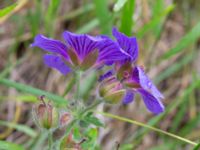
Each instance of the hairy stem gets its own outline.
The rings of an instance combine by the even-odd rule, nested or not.
[[[53,137],[52,132],[53,131],[48,131],[48,150],[52,150]]]
[[[76,90],[75,99],[77,102],[80,98],[80,84],[82,72],[81,71],[77,71],[76,74]]]
[[[127,122],[138,125],[139,126],[141,126],[155,131],[169,136],[179,140],[195,146],[198,144],[194,142],[179,136],[168,132],[162,130],[151,126],[145,124],[137,121],[122,117],[114,115],[109,113],[103,112],[96,112],[98,113],[107,117],[108,117],[122,121]]]

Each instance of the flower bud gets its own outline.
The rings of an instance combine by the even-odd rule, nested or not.
[[[37,118],[35,118],[40,127],[47,129],[53,128],[58,126],[58,117],[59,115],[57,109],[53,106],[52,106],[50,102],[48,103],[47,104],[44,100],[44,97],[43,96],[39,99],[41,99],[42,103],[40,103],[37,107],[36,105],[35,111],[36,115],[35,117]]]
[[[77,143],[74,141],[72,133],[68,134],[70,135],[64,137],[61,142],[60,146],[60,150],[82,150],[81,145],[82,141],[78,143]]]
[[[107,79],[106,79],[102,82],[101,83],[99,87],[99,93],[100,97],[101,97],[107,102],[111,104],[115,104],[122,100],[123,96],[124,98],[125,93],[125,89],[123,89],[123,87],[121,83],[113,76],[112,76]]]
[[[67,112],[65,112],[61,114],[60,116],[60,120],[59,123],[60,121],[60,126],[64,126],[68,124],[71,119],[71,115]]]

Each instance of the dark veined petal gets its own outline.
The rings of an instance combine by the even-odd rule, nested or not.
[[[120,32],[115,28],[113,28],[112,32],[114,37],[115,37],[121,48],[131,56],[131,61],[135,62],[138,56],[138,46],[137,41],[135,37],[129,37]]]
[[[44,62],[46,65],[59,71],[63,74],[65,75],[69,73],[70,71],[71,73],[71,70],[64,62],[60,56],[58,56],[50,54],[47,54],[43,56]]]
[[[101,41],[99,43],[98,48],[100,52],[99,57],[99,61],[110,62],[116,61],[120,61],[126,59],[126,58],[130,58],[130,55],[126,52],[121,49],[118,43],[114,41],[107,37],[108,38],[105,38]]]
[[[143,99],[144,102],[148,110],[155,114],[158,114],[163,112],[165,108],[164,107],[164,106],[160,100],[156,98],[151,94],[143,89],[139,89],[136,91],[138,91]]]
[[[79,58],[81,61],[92,51],[98,48],[99,42],[104,38],[98,37],[93,37],[89,35],[83,34],[77,34],[66,31],[63,34],[63,36],[68,45],[74,49],[79,57]]]
[[[130,90],[127,90],[125,95],[122,101],[123,104],[127,104],[131,103],[134,99],[134,92]]]
[[[66,41],[69,45],[71,47],[76,51],[78,55],[81,60],[82,61],[91,51],[95,51],[97,49],[99,50],[99,54],[98,57],[97,62],[110,62],[118,60],[122,60],[126,58],[129,58],[130,56],[129,54],[122,50],[121,49],[117,42],[115,42],[108,37],[103,35],[94,37],[89,35],[83,34],[75,34],[67,31],[63,33],[63,36]]]
[[[141,87],[147,91],[151,92],[151,94],[155,97],[159,99],[164,99],[164,97],[162,93],[160,93],[160,92],[149,78],[145,73],[143,69],[141,67],[137,66],[133,69],[132,78],[133,80],[141,85]]]
[[[59,41],[60,40],[56,40],[49,38],[48,38],[40,34],[36,36],[34,40],[34,43],[31,44],[31,47],[38,47],[46,51],[59,54],[63,56],[64,58],[68,59],[67,50],[67,49],[66,45]]]

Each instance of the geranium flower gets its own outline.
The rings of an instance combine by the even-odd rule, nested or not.
[[[66,43],[66,44],[58,40],[53,40],[55,39],[48,38],[40,34],[35,37],[34,42],[31,46],[34,47],[38,47],[48,52],[48,54],[45,54],[43,58],[46,65],[52,68],[56,69],[65,75],[72,71],[76,69],[86,70],[92,67],[100,66],[104,64],[105,63],[112,61],[119,61],[124,59],[128,57],[130,57],[129,54],[124,51],[120,49],[116,42],[113,42],[109,37],[103,36],[99,36],[95,37],[85,34],[76,34],[66,31],[63,33],[63,37]]]
[[[138,57],[138,45],[135,37],[128,37],[122,33],[121,33],[115,28],[113,28],[113,35],[117,40],[118,43],[120,47],[123,51],[128,53],[130,56],[121,61],[117,61],[115,64],[115,70],[117,73],[117,77],[125,86],[127,90],[126,89],[126,94],[123,99],[122,101],[124,104],[128,104],[132,102],[136,93],[140,94],[148,110],[156,114],[158,114],[164,111],[164,107],[160,99],[164,99],[164,97],[159,91],[153,83],[148,77],[145,73],[143,69],[135,64],[136,61]]]
[[[129,104],[130,103],[134,100],[134,96],[136,93],[140,94],[144,102],[144,103],[148,109],[150,111],[156,114],[158,114],[164,111],[164,106],[161,101],[161,99],[164,99],[164,97],[152,82],[145,73],[141,67],[137,66],[133,68],[132,73],[130,78],[124,79],[124,82],[127,86],[127,91],[125,97],[124,97],[122,102],[125,104]]]
[[[115,37],[117,42],[119,45],[121,49],[122,50],[127,53],[129,54],[124,60],[120,62],[122,64],[128,62],[136,62],[136,61],[138,57],[138,46],[136,37],[129,37],[124,34],[119,32],[116,28],[113,28],[112,32],[114,37]]]

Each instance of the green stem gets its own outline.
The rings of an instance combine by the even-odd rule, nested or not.
[[[79,101],[80,95],[80,86],[81,76],[82,72],[81,71],[77,71],[76,74],[76,82],[77,88],[76,86],[77,90],[76,88],[75,100],[78,101]]]
[[[84,114],[89,111],[95,108],[97,107],[95,106],[97,106],[104,101],[100,100],[95,100],[95,103],[94,103],[85,109],[82,113],[83,114]]]
[[[73,76],[66,88],[62,96],[63,96],[63,97],[67,95],[68,93],[73,87],[75,83],[76,80]]]
[[[114,115],[109,113],[103,112],[96,112],[98,113],[107,117],[108,117],[122,121],[128,122],[129,123],[136,124],[136,125],[144,127],[155,131],[169,136],[179,140],[182,141],[183,141],[192,145],[196,146],[198,144],[194,142],[184,138],[168,132],[162,130],[151,126],[145,124],[137,121],[122,117]]]
[[[52,131],[48,131],[48,150],[52,150],[52,146],[53,140]]]

